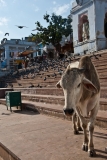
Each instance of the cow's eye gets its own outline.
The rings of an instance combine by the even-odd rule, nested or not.
[[[82,83],[78,84],[77,88],[79,88],[81,84]]]

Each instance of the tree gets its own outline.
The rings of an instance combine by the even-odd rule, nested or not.
[[[30,33],[33,34],[29,36],[28,41],[31,42],[39,43],[43,40],[40,38],[40,34],[39,33],[35,34]]]
[[[68,18],[61,18],[63,17],[59,15],[58,17],[56,14],[52,13],[52,16],[50,16],[50,15],[46,13],[43,18],[45,19],[48,24],[48,26],[47,27],[43,27],[38,20],[35,24],[36,24],[36,30],[38,31],[38,35],[40,39],[41,37],[42,41],[43,44],[52,43],[55,47],[57,51],[60,51],[60,49],[58,49],[62,47],[59,47],[62,36],[65,35],[66,37],[70,35],[72,32],[72,26],[71,24],[72,20],[69,15]]]

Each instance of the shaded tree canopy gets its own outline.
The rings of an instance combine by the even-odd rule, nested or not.
[[[70,35],[72,32],[72,26],[71,24],[72,20],[69,15],[67,18],[61,18],[63,17],[59,15],[58,17],[56,14],[52,13],[51,17],[50,15],[46,13],[43,17],[46,22],[48,23],[47,27],[43,27],[39,21],[38,21],[34,24],[36,24],[36,30],[38,31],[36,35],[34,36],[32,36],[32,38],[35,42],[38,39],[42,40],[43,45],[44,44],[51,43],[55,46],[60,43],[61,40],[63,35],[67,36],[66,37]]]
[[[40,43],[42,40],[39,33],[31,35],[30,35],[28,39],[28,41],[35,42],[36,43]]]

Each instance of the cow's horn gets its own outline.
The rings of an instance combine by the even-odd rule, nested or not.
[[[68,71],[70,69],[70,65],[68,65],[67,68]]]

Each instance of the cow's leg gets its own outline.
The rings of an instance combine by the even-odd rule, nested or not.
[[[84,123],[83,121],[82,125],[84,134],[84,138],[82,148],[82,150],[87,151],[88,151],[88,142],[87,129],[87,123]]]
[[[76,113],[74,113],[72,117],[73,128],[74,134],[78,134],[79,133],[76,126]]]
[[[92,157],[96,154],[94,149],[93,138],[94,127],[95,121],[99,106],[99,104],[96,104],[96,105],[92,111],[91,112],[90,116],[89,129],[89,139],[88,148],[89,156]]]
[[[80,119],[78,115],[77,117],[77,127],[78,131],[83,131],[83,128],[82,130]]]
[[[96,154],[95,153],[93,141],[93,137],[94,127],[94,123],[89,123],[89,139],[88,148],[89,156],[92,157]]]
[[[84,142],[83,140],[82,150],[87,151],[88,151],[88,142],[87,129],[87,121],[81,114],[78,108],[77,107],[77,112],[79,117],[81,121],[84,134]]]

